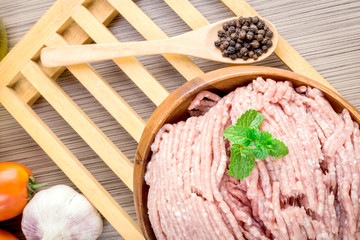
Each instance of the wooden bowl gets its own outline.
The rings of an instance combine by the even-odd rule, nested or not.
[[[190,103],[197,94],[204,90],[208,90],[223,96],[240,86],[245,85],[260,76],[264,78],[270,78],[276,81],[289,81],[293,83],[294,87],[304,85],[318,88],[323,92],[335,111],[340,112],[345,108],[347,108],[353,119],[360,124],[360,112],[338,94],[318,82],[298,74],[288,71],[274,68],[251,66],[240,66],[220,69],[200,76],[186,83],[170,94],[154,112],[148,121],[139,143],[137,150],[135,159],[134,178],[134,197],[136,212],[140,226],[146,239],[156,239],[152,229],[148,214],[147,204],[148,188],[144,180],[144,176],[147,164],[151,157],[151,146],[158,131],[165,123],[173,123],[178,121],[187,119],[189,116],[187,109]]]

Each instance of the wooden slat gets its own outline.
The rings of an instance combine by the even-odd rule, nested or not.
[[[38,65],[34,61],[29,61],[28,65],[25,65],[21,72],[49,103],[70,125],[83,139],[100,157],[131,190],[133,190],[133,165],[119,149],[114,144],[91,120],[73,101],[53,80],[46,76]]]
[[[321,83],[333,90],[336,91],[333,86],[328,83],[299,53],[282,37],[279,35],[278,47],[276,48],[274,52],[279,58],[281,60],[293,71],[308,77]],[[239,16],[243,15],[244,16],[255,16],[253,15],[261,16],[244,0],[221,0],[235,15]]]
[[[157,106],[168,96],[168,92],[151,74],[136,58],[132,57],[113,59],[114,61],[122,70]],[[79,7],[76,12],[73,13],[72,17],[86,32],[95,42],[100,43],[106,43],[119,42],[117,38],[100,22],[84,7]]]
[[[117,10],[110,4],[109,4],[107,0],[93,0],[92,4],[90,6],[86,6],[89,12],[100,22],[106,26],[115,18],[118,14]],[[70,35],[77,35],[80,33],[84,34],[84,36],[88,36],[85,32],[80,30],[82,28],[76,24],[73,25],[75,26],[72,26],[66,29],[63,34],[62,34],[69,44],[78,44],[75,42],[69,41],[71,40]]]
[[[24,37],[12,50],[0,63],[0,70],[2,73],[2,79],[0,82],[0,89],[6,86],[14,84],[16,77],[21,69],[26,65],[28,60],[32,58],[41,48],[46,40],[64,24],[69,18],[71,14],[77,6],[81,5],[86,0],[64,0],[60,1],[57,1],[45,14]],[[36,35],[32,34],[36,32]]]
[[[207,25],[211,23],[210,22],[187,0],[164,0],[173,11],[189,26],[193,29],[197,29]]]
[[[110,21],[119,13],[105,0],[95,0],[89,7],[89,11],[102,23],[106,25],[110,23]],[[21,99],[22,99],[30,105],[31,105],[37,100],[40,95],[37,91],[26,79],[21,76],[14,87],[15,90]],[[76,24],[72,24],[64,30],[63,37],[71,44],[82,44],[91,40],[87,34],[83,31],[82,31],[81,27]],[[44,72],[49,76],[55,79],[66,69],[65,67],[53,68],[47,68],[43,67]],[[40,61],[37,62],[41,65]]]
[[[22,76],[21,76],[16,82],[13,88],[21,99],[25,102],[31,105],[36,102],[37,99],[41,96],[39,92]],[[63,69],[65,69],[64,66]]]
[[[70,151],[66,147],[30,107],[22,101],[18,95],[10,88],[5,87],[0,90],[0,101],[4,106],[45,152],[48,154],[59,167],[89,200],[125,239],[143,239],[141,231],[137,225],[96,179],[92,175]]]
[[[104,107],[124,128],[138,143],[139,143],[142,132],[145,127],[145,121],[126,103],[124,99],[119,96],[116,92],[89,64],[80,64],[78,65],[68,66],[69,71],[73,74],[90,93],[101,103]],[[59,46],[68,45],[64,38],[58,34],[54,34],[51,40],[47,42],[47,46]]]
[[[133,1],[129,0],[108,0],[123,17],[141,34],[148,40],[152,40],[161,39],[167,38],[167,35],[146,15]],[[186,80],[190,80],[204,73],[195,63],[185,56],[170,54],[162,54],[174,67],[178,71],[183,75]]]

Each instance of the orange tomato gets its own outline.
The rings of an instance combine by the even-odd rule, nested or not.
[[[19,239],[10,233],[6,231],[0,229],[0,240],[17,240]]]
[[[8,220],[20,214],[21,214],[29,199],[35,192],[36,188],[43,185],[35,185],[35,179],[31,171],[25,166],[21,164],[12,162],[2,162],[0,165],[0,221]]]
[[[12,234],[6,231],[0,229],[0,240],[17,240],[19,239]]]

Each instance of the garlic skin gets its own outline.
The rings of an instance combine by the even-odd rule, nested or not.
[[[29,203],[28,203],[23,212],[22,224],[22,230],[27,240],[96,240],[103,230],[103,225],[101,217],[97,210],[93,206],[85,197],[74,190],[70,187],[65,185],[57,185],[48,189],[38,192]]]

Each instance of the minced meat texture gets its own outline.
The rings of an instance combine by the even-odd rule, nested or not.
[[[360,186],[360,134],[358,124],[352,121],[347,109],[338,115],[319,90],[304,86],[294,89],[290,82],[278,82],[268,79],[257,78],[251,84],[239,88],[222,98],[210,92],[202,92],[191,103],[189,110],[194,116],[177,123],[164,125],[158,133],[152,146],[152,158],[148,165],[145,180],[149,186],[148,207],[150,220],[157,239],[349,239],[360,239],[359,200]],[[248,177],[240,181],[227,174],[231,143],[224,139],[223,132],[227,126],[234,125],[239,117],[248,109],[254,109],[262,113],[265,117],[260,130],[268,131],[288,146],[289,154],[282,158],[269,157],[264,160],[256,160],[256,165]]]

